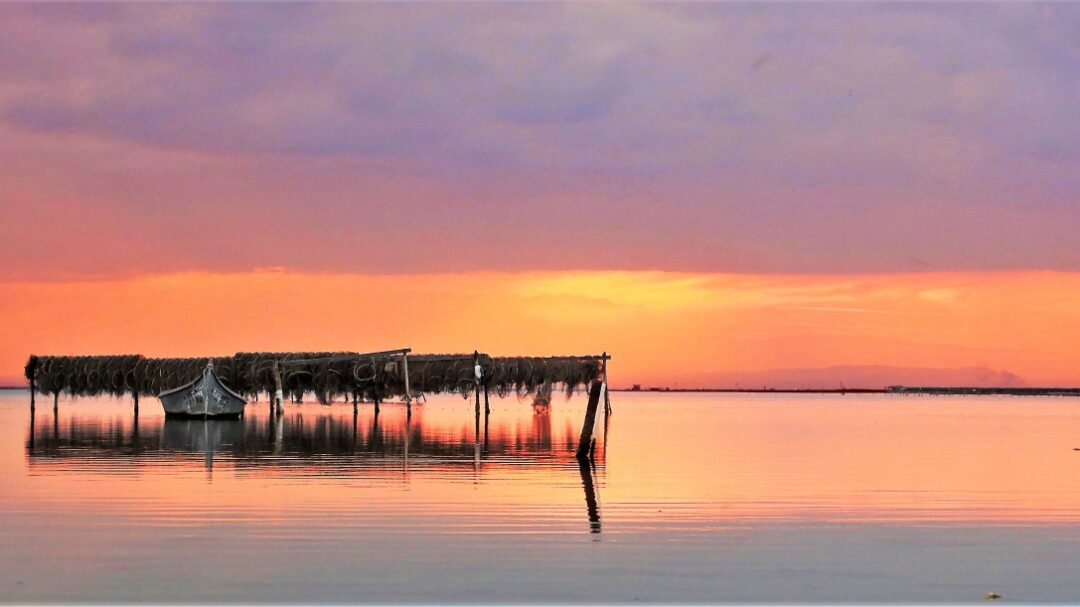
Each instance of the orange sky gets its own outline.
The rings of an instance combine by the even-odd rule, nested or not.
[[[1002,375],[973,376],[969,366],[1016,374],[1026,385],[1080,385],[1080,355],[1073,345],[1080,339],[1080,273],[1010,272],[849,275],[765,275],[650,272],[538,272],[399,275],[305,274],[270,270],[231,274],[183,273],[101,281],[42,283],[0,283],[0,382],[17,383],[27,354],[141,353],[152,356],[225,354],[253,350],[369,350],[408,346],[419,352],[462,352],[477,349],[495,354],[613,353],[611,384],[618,388],[633,383],[699,386],[842,382],[849,387],[917,382],[1000,383]],[[877,366],[887,369],[845,369],[836,381],[796,371],[840,365]],[[900,368],[945,370],[930,375]]]

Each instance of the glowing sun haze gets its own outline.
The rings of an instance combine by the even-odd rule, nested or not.
[[[1080,384],[1080,358],[1070,346],[1080,337],[1080,145],[1080,6],[1069,4],[753,4],[64,4],[0,6],[0,382],[16,382],[27,353],[137,352],[150,355],[211,354],[257,349],[362,349],[407,346],[426,351],[487,351],[497,354],[613,352],[613,383],[836,387],[895,383]]]

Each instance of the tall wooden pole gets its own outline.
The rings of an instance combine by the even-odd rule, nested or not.
[[[402,360],[404,383],[405,398],[407,409],[407,414],[411,414],[411,400],[412,400],[410,388],[410,383],[408,361],[408,353],[403,353]]]
[[[30,394],[31,392],[30,406],[31,416],[33,416],[35,409],[36,385],[36,371],[38,360],[36,356],[31,355],[28,363]]]
[[[594,379],[590,388],[589,397],[582,429],[576,454],[577,458],[588,458],[591,449],[593,429],[596,417],[596,413],[599,403],[602,387],[602,383]]]
[[[475,404],[475,409],[477,420],[479,419],[480,397],[480,387],[482,376],[482,370],[479,361],[479,355],[478,351],[474,350],[474,382]]]
[[[484,421],[483,453],[487,453],[488,449],[488,441],[489,433],[488,431],[489,419],[487,414],[485,414]]]
[[[272,406],[276,406],[276,412],[279,414],[283,413],[283,385],[280,370],[279,362],[274,360],[272,368],[275,387],[275,393],[272,399]]]
[[[608,354],[604,351],[602,357],[602,376],[604,387],[604,394],[605,414],[611,414],[611,409],[609,395],[609,387],[607,369]]]

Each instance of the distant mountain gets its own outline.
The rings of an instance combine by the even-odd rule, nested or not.
[[[782,389],[883,388],[893,385],[926,386],[1011,387],[1024,387],[1028,385],[1023,378],[1011,372],[980,367],[936,368],[900,367],[877,365],[842,365],[820,368],[797,368],[750,371],[732,371],[703,374],[681,378],[678,383],[679,387],[696,388],[739,388],[760,389],[764,387]]]

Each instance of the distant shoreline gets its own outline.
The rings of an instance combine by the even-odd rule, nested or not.
[[[755,389],[729,388],[679,388],[653,387],[640,389],[610,388],[610,392],[679,393],[783,393],[806,394],[895,394],[934,395],[1004,395],[1027,396],[1080,396],[1080,388],[1012,387],[932,387],[891,386],[887,388],[788,389],[773,389],[769,388]]]
[[[888,388],[877,388],[815,389],[811,388],[785,389],[762,388],[758,389],[740,388],[681,388],[653,387],[640,389],[626,388],[610,388],[610,392],[671,393],[741,393],[820,394],[888,394],[931,395],[1002,395],[1025,396],[1080,396],[1080,387],[1070,388],[1053,388],[1035,387],[1031,388],[995,387],[919,387],[893,386]],[[10,386],[0,386],[0,390],[28,390],[29,386]]]
[[[842,389],[774,389],[766,388],[762,389],[738,388],[674,388],[660,387],[658,388],[644,388],[636,390],[631,388],[610,388],[610,392],[618,392],[667,393],[671,392],[684,393],[809,393],[821,393],[825,394],[836,393],[889,393],[887,389],[862,388]]]

